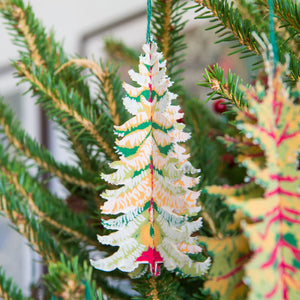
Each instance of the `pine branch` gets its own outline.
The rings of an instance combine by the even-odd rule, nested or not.
[[[244,99],[244,92],[239,89],[239,85],[243,83],[243,80],[237,75],[231,72],[230,68],[227,75],[227,81],[224,74],[224,70],[217,64],[212,66],[208,66],[205,70],[204,79],[199,85],[205,87],[211,88],[213,91],[208,94],[209,96],[206,101],[209,101],[210,99],[215,100],[221,98],[226,99],[238,108],[243,109],[247,104]]]
[[[289,57],[290,63],[290,74],[288,74],[288,79],[292,85],[296,85],[299,81],[300,75],[300,57],[290,53]],[[280,54],[280,60],[285,61],[286,57],[283,57],[283,53],[281,56]]]
[[[39,217],[40,222],[45,222],[54,227],[62,239],[61,232],[81,242],[83,242],[89,245],[97,245],[94,240],[89,238],[89,236],[93,235],[91,228],[87,226],[85,218],[87,216],[79,215],[75,216],[61,201],[61,200],[55,197],[47,191],[41,186],[36,183],[26,171],[27,170],[14,160],[9,160],[7,156],[3,152],[3,147],[0,145],[0,152],[1,162],[0,160],[1,171],[6,177],[8,181],[14,188],[17,193],[27,201],[28,206],[35,215]]]
[[[0,297],[4,300],[23,300],[27,299],[30,300],[31,298],[30,299],[23,296],[22,292],[13,281],[11,278],[7,278],[5,272],[0,265]]]
[[[152,297],[152,300],[160,300],[159,297],[159,293],[157,289],[157,286],[155,277],[151,276],[149,280],[150,286],[152,289],[150,293],[147,295]]]
[[[279,47],[285,52],[293,52],[298,58],[300,50],[299,38],[300,40],[299,31],[289,24],[285,19],[288,15],[282,14],[283,9],[279,3],[280,3],[292,10],[293,5],[295,10],[289,12],[291,13],[290,17],[297,18],[298,12],[297,14],[296,2],[290,1],[283,1],[273,1],[274,12],[275,14],[274,23],[275,31],[277,35],[277,40]],[[240,11],[245,7],[249,7],[248,9],[253,11],[253,15],[252,22],[255,22],[255,24],[259,24],[259,27],[262,28],[261,24],[263,19],[266,24],[264,27],[267,29],[263,30],[261,28],[260,32],[269,32],[269,18],[265,18],[269,13],[269,5],[267,0],[259,0],[254,3],[250,3],[245,0],[238,0],[242,3],[238,7]],[[297,26],[300,26],[299,20]]]
[[[23,0],[0,0],[0,4],[2,3],[0,10],[7,22],[6,24],[11,33],[14,43],[21,48],[20,55],[23,59],[30,58],[34,62],[36,66],[48,68],[46,69],[53,73],[60,65],[65,63],[68,59],[63,50],[60,44],[56,42],[52,33],[48,35],[45,28],[43,27],[41,23],[35,16],[30,5],[24,5]],[[89,87],[81,80],[81,75],[74,71],[64,74],[64,78],[77,90],[88,103],[90,103]]]
[[[168,74],[174,81],[173,89],[180,95],[182,94],[180,83],[183,79],[182,77],[183,69],[179,66],[184,60],[185,55],[183,52],[186,46],[182,32],[185,26],[186,22],[181,19],[184,12],[183,8],[187,5],[185,1],[167,0],[164,1],[156,0],[153,1],[152,14],[152,31],[159,48],[167,62]]]
[[[38,101],[43,104],[48,114],[51,113],[50,117],[59,119],[64,122],[64,118],[72,118],[77,124],[79,123],[90,135],[93,138],[88,140],[92,142],[104,150],[104,151],[110,159],[116,159],[117,156],[111,147],[100,134],[100,130],[103,126],[95,126],[103,119],[95,120],[94,111],[92,107],[83,107],[83,100],[75,92],[68,93],[62,82],[55,88],[52,86],[48,76],[37,69],[35,70],[30,70],[22,63],[20,62],[15,64],[15,68],[19,71],[19,76],[24,78],[31,83],[34,94],[38,94],[40,98]],[[79,127],[75,123],[73,127]]]
[[[170,38],[171,40],[170,31],[171,25],[172,5],[172,0],[165,0],[163,6],[164,4],[163,10],[164,8],[164,14],[162,27],[161,46],[161,50],[164,54],[164,56],[167,61],[167,66],[168,68],[169,60],[169,52],[171,47],[170,46]]]
[[[30,5],[25,7],[22,0],[8,0],[10,1],[1,0],[1,4],[0,11],[7,20],[7,24],[12,32],[13,41],[16,45],[21,47],[23,51],[19,51],[23,61],[31,60],[34,62],[43,62],[43,64],[39,66],[51,74],[63,63],[68,60],[62,48],[54,39],[53,34],[47,35],[46,31],[34,14]],[[86,142],[83,138],[79,137],[74,138],[74,134],[79,132],[76,130],[72,130],[71,126],[65,123],[63,127],[67,129],[68,134],[68,138],[71,142],[74,150],[76,154],[85,168],[91,171],[94,170],[97,164],[89,159],[89,151],[87,147]],[[81,97],[84,103],[90,104],[90,98],[89,89],[81,78],[80,74],[73,69],[68,72],[64,72],[63,77],[64,81],[69,83],[68,84],[69,89],[76,90]],[[57,76],[53,79],[59,79],[61,76]],[[22,16],[22,19],[18,18],[18,14]],[[24,33],[31,33],[29,34],[24,35]],[[32,45],[30,49],[28,45]]]
[[[287,27],[291,27],[299,33],[300,33],[300,3],[296,0],[273,0],[274,13],[278,16],[280,17],[284,24],[283,25]],[[268,6],[268,0],[260,0],[259,3]]]
[[[28,193],[20,183],[17,177],[12,174],[6,169],[2,166],[1,170],[7,177],[11,185],[12,184],[16,190],[23,198],[27,200],[28,206],[33,213],[43,222],[44,221],[46,222],[58,230],[66,233],[72,236],[79,241],[82,241],[87,243],[91,245],[97,245],[97,243],[93,241],[95,240],[90,240],[84,235],[62,224],[57,222],[56,220],[49,217],[36,206],[33,200],[33,196],[32,193]]]
[[[82,265],[80,264],[78,255],[74,257],[70,260],[66,260],[62,255],[59,262],[50,262],[48,269],[48,274],[43,276],[44,280],[51,293],[57,296],[61,299],[69,299],[76,300],[87,299],[85,295],[90,295],[90,299],[95,300],[102,300],[102,293],[100,289],[97,297],[97,291],[95,282],[92,278],[92,268],[85,263]]]
[[[217,231],[216,226],[214,221],[211,217],[207,211],[205,211],[205,207],[204,209],[202,205],[202,215],[204,219],[208,224],[211,230],[212,234],[214,237],[223,238],[223,234],[222,233]]]
[[[114,65],[107,64],[105,68],[105,75],[103,81],[99,86],[99,99],[103,105],[103,106],[108,108],[108,111],[103,111],[103,113],[110,115],[113,121],[114,125],[120,125],[128,119],[128,113],[124,108],[122,104],[122,99],[124,95],[124,91],[122,87],[122,83],[118,74],[118,68],[113,66]]]
[[[238,9],[243,19],[247,19],[251,20],[256,24],[260,24],[260,27],[267,26],[269,21],[268,18],[265,18],[266,12],[267,12],[264,6],[258,5],[257,1],[237,0],[235,0],[234,3]]]
[[[61,163],[57,163],[54,158],[51,154],[47,149],[43,148],[34,140],[20,128],[20,123],[14,119],[13,113],[9,107],[0,99],[0,123],[9,141],[16,149],[20,150],[23,154],[32,159],[36,162],[38,166],[42,168],[46,171],[51,173],[59,178],[63,181],[80,186],[86,188],[97,189],[97,185],[95,179],[95,177],[90,174],[87,174],[83,169],[82,173],[78,171],[78,168],[72,167]]]
[[[218,29],[216,33],[219,35],[219,39],[217,43],[222,42],[237,42],[230,48],[238,48],[230,54],[240,53],[244,55],[240,58],[243,58],[256,55],[260,55],[259,45],[252,34],[253,32],[260,33],[269,31],[268,23],[263,21],[263,16],[262,18],[262,22],[252,23],[254,21],[247,18],[245,20],[236,7],[235,9],[233,1],[229,5],[227,0],[193,0],[201,5],[197,12],[204,10],[204,12],[196,18],[202,19],[209,18],[211,22],[216,24],[206,29],[209,30]],[[289,40],[284,40],[281,36],[277,34],[277,37],[280,43],[279,52],[279,59],[281,63],[284,63],[286,58],[286,53],[289,53],[291,60],[291,75],[289,79],[293,86],[298,79],[298,75],[300,75],[300,69],[298,64],[300,60],[290,48],[288,44],[286,44]],[[208,8],[208,11],[203,9]]]
[[[172,300],[182,299],[178,294],[180,284],[177,278],[163,268],[160,276],[156,277],[152,276],[149,279],[149,276],[145,275],[139,278],[134,281],[135,290],[139,292],[140,296],[133,297],[133,300],[140,300],[144,299],[155,300],[165,300],[174,299]]]
[[[114,124],[115,125],[120,125],[120,116],[117,111],[117,102],[114,96],[113,83],[112,84],[113,78],[111,75],[113,75],[108,71],[110,70],[106,69],[105,74],[105,76],[103,82],[103,86],[102,90],[107,102]]]
[[[218,28],[217,35],[218,33],[220,38],[218,42],[229,42],[235,41],[239,43],[233,46],[235,47],[242,46],[230,54],[241,52],[246,57],[256,55],[260,55],[259,47],[257,43],[252,35],[252,32],[258,32],[257,27],[251,24],[251,21],[248,19],[244,20],[236,7],[235,9],[232,2],[230,6],[226,0],[218,1],[220,0],[193,0],[200,4],[200,8],[196,11],[201,11],[205,8],[208,8],[209,11],[205,10],[202,14],[196,17],[197,18],[202,19],[207,18],[211,19],[211,22],[217,22],[216,24],[206,29],[209,30]]]
[[[0,173],[0,188],[1,194],[0,205],[0,209],[11,222],[14,226],[14,229],[27,239],[32,249],[42,257],[45,262],[50,261],[55,261],[63,251],[60,245],[38,221],[35,216],[31,214],[19,195],[16,194],[11,187],[8,187],[7,180],[6,176]]]
[[[125,45],[122,41],[116,40],[112,38],[108,38],[110,39],[105,39],[105,50],[106,52],[113,61],[120,63],[129,65],[130,67],[134,66],[138,64],[139,57],[139,53],[135,50]]]
[[[102,97],[100,97],[101,102],[108,106],[109,113],[112,118],[114,125],[120,125],[120,113],[119,113],[121,105],[118,105],[121,101],[123,93],[120,91],[122,87],[116,71],[112,67],[108,66],[104,68],[95,62],[91,60],[87,59],[73,59],[61,66],[56,72],[57,73],[71,65],[75,64],[75,65],[90,69],[94,75],[95,75],[99,82],[99,87],[102,92]],[[107,113],[104,111],[103,109],[103,113]]]
[[[100,66],[95,62],[91,60],[83,58],[76,58],[78,59],[73,59],[65,63],[56,70],[55,74],[57,74],[63,70],[64,69],[70,66],[75,64],[75,65],[90,69],[93,73],[98,78],[100,82],[103,82],[104,74],[104,72]]]
[[[39,52],[36,42],[36,38],[32,33],[27,23],[27,20],[23,6],[19,7],[15,5],[14,1],[9,1],[1,0],[0,5],[0,9],[9,11],[15,21],[19,35],[23,36],[24,38],[24,42],[27,47],[32,58],[36,66],[41,66],[44,62]],[[20,42],[16,39],[15,40],[16,42]]]

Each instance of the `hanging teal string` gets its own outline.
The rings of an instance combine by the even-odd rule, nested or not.
[[[91,300],[91,293],[89,284],[85,281],[82,281],[85,286],[85,300]]]
[[[275,33],[274,26],[274,13],[273,0],[268,0],[269,8],[269,17],[270,35],[270,39],[273,49],[274,56],[274,60],[275,66],[279,59],[278,50]]]
[[[151,19],[152,9],[152,5],[151,0],[147,0],[147,27],[146,42],[150,44],[151,42],[151,36],[150,27]]]

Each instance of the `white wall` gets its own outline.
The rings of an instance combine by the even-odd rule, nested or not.
[[[36,15],[48,29],[54,28],[58,40],[64,40],[65,48],[67,52],[74,53],[79,50],[79,41],[81,36],[92,29],[100,27],[146,7],[146,0],[133,0],[129,1],[119,0],[110,1],[104,0],[87,0],[83,1],[79,0],[33,0],[24,2],[30,2],[32,5]],[[3,24],[0,23],[0,39],[1,43],[0,50],[0,68],[3,64],[7,64],[9,58],[16,57],[17,52],[14,46],[11,45],[7,32],[3,29]]]

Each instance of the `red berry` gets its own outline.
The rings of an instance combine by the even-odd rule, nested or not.
[[[267,89],[268,87],[268,76],[266,74],[260,73],[259,74],[256,79],[255,79],[250,83],[254,86],[256,85],[257,81],[260,81],[262,85],[263,84]]]
[[[234,156],[228,153],[226,153],[222,155],[221,158],[221,162],[223,162],[228,165],[229,168],[231,168],[235,165]]]
[[[224,100],[221,99],[219,100],[214,101],[213,106],[213,107],[215,111],[215,112],[220,114],[227,111],[227,108],[225,104],[222,103],[225,103]]]
[[[182,123],[185,124],[184,115],[182,118],[177,120],[178,123]],[[180,107],[179,113],[184,113],[184,112]]]

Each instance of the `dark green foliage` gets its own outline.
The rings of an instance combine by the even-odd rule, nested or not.
[[[168,74],[175,84],[170,89],[176,91],[177,95],[182,95],[183,91],[181,85],[183,69],[180,65],[184,60],[186,54],[182,51],[186,48],[184,37],[182,33],[186,23],[182,18],[186,4],[186,1],[178,1],[174,0],[164,1],[154,0],[152,10],[152,31],[155,42],[157,42],[159,50],[163,52],[164,57],[167,61]]]
[[[4,213],[10,220],[13,225],[14,229],[25,237],[26,237],[32,249],[39,253],[43,257],[45,261],[59,257],[60,253],[64,253],[55,240],[38,220],[35,214],[32,214],[27,206],[27,202],[20,197],[15,190],[13,186],[8,184],[9,179],[0,172],[0,190],[2,197],[0,203],[1,209]]]
[[[177,300],[182,299],[178,293],[179,283],[178,279],[171,274],[163,268],[161,274],[159,277],[152,277],[148,274],[141,277],[134,282],[134,288],[142,296],[133,297],[133,300],[141,300],[146,299],[144,300],[158,299],[153,296],[158,295],[160,300]]]
[[[231,47],[236,48],[231,54],[237,53],[241,53],[243,57],[247,57],[255,55],[260,53],[258,44],[252,35],[253,31],[257,32],[257,27],[248,19],[243,19],[237,8],[235,8],[232,1],[230,5],[226,0],[218,1],[220,0],[203,0],[204,5],[197,8],[196,13],[200,12],[202,13],[196,17],[202,19],[208,18],[213,25],[207,28],[206,30],[217,30],[216,33],[219,38],[217,43],[224,42],[234,42]],[[205,10],[205,6],[209,8],[209,10]]]
[[[58,198],[53,195],[28,174],[24,165],[16,160],[8,157],[5,153],[2,145],[0,146],[1,168],[5,175],[0,174],[10,182],[13,189],[23,200],[21,202],[24,207],[28,206],[26,210],[29,215],[30,208],[34,214],[38,215],[43,223],[46,223],[42,226],[50,226],[49,231],[60,237],[60,242],[69,244],[73,239],[77,239],[77,243],[80,241],[86,243],[90,237],[92,240],[96,233],[91,231],[87,226],[88,215],[82,214],[79,216],[74,215],[68,207]],[[60,227],[53,226],[50,220],[54,220]],[[73,243],[68,251],[80,251],[74,249]],[[4,185],[0,189],[2,195],[5,191],[5,187]],[[86,240],[79,240],[80,236],[76,237],[78,233]],[[64,230],[62,226],[67,226],[69,230]],[[46,213],[48,218],[46,218],[42,215]],[[10,199],[9,194],[5,199]],[[71,233],[75,231],[75,235]],[[27,203],[31,201],[34,203]]]
[[[220,163],[219,158],[224,151],[225,148],[215,139],[215,135],[221,134],[220,130],[222,125],[221,121],[214,117],[212,113],[208,111],[202,103],[195,99],[190,99],[184,103],[184,109],[186,116],[185,121],[192,132],[192,138],[188,141],[191,151],[191,161],[195,167],[201,169],[201,185],[212,184],[216,179],[216,174],[218,171]]]
[[[84,82],[83,78],[75,68],[68,68],[62,72],[54,73],[62,64],[68,61],[67,57],[64,53],[62,47],[54,41],[54,34],[47,35],[45,29],[35,17],[30,6],[24,7],[23,1],[15,0],[9,2],[7,9],[0,10],[8,22],[9,28],[12,32],[13,40],[21,48],[19,61],[14,64],[18,71],[18,75],[23,79],[31,82],[31,89],[34,95],[38,96],[38,103],[42,105],[48,116],[64,128],[63,132],[65,133],[68,139],[75,139],[81,146],[71,144],[81,161],[86,155],[92,161],[89,165],[99,172],[99,163],[97,163],[97,158],[92,156],[94,152],[94,145],[101,148],[101,145],[91,135],[91,131],[106,134],[112,134],[112,130],[106,130],[113,127],[104,113],[99,121],[99,108],[90,97],[89,88]],[[17,26],[21,16],[30,32],[29,36],[23,33],[22,26]],[[83,122],[89,122],[90,131],[86,128],[82,128]],[[30,73],[35,78],[26,78],[24,71]],[[72,115],[71,111],[77,109],[78,117]],[[57,102],[51,100],[54,95],[57,98]],[[78,153],[80,147],[86,153]],[[82,118],[81,122],[77,121]]]
[[[100,109],[101,109],[102,114],[108,115],[111,117],[112,121],[115,125],[119,124],[123,124],[129,118],[128,113],[124,108],[122,99],[125,94],[124,90],[122,86],[122,82],[118,73],[118,67],[111,63],[106,63],[106,65],[101,63],[102,68],[104,71],[104,75],[103,82],[99,83],[99,94],[98,98],[101,105]],[[114,108],[110,107],[112,104]]]
[[[101,136],[112,136],[105,141],[110,142],[104,150],[109,158],[109,154],[112,153],[113,141],[112,123],[109,117],[105,114],[98,116],[97,112],[99,111],[97,104],[86,104],[85,101],[77,91],[71,88],[70,91],[62,79],[57,82],[53,82],[51,74],[40,67],[35,66],[33,61],[25,61],[25,66],[15,63],[15,68],[19,71],[19,75],[23,81],[28,81],[31,85],[30,89],[34,96],[38,97],[37,103],[42,105],[49,118],[59,123],[64,129],[77,133],[73,138],[81,142],[86,146],[88,157],[91,157],[96,163],[96,159],[92,153],[98,148],[102,148],[104,142]],[[31,75],[26,75],[31,71]]]
[[[20,154],[34,159],[38,167],[42,168],[44,172],[52,172],[59,177],[66,183],[74,183],[75,180],[81,186],[98,189],[100,184],[99,179],[93,176],[84,169],[80,169],[60,163],[58,163],[49,151],[40,145],[33,139],[22,129],[19,121],[15,118],[11,109],[0,98],[0,112],[1,110],[0,122],[3,129],[7,135],[7,139],[12,147],[19,146]]]
[[[298,1],[294,0],[273,0],[273,3],[275,12],[280,18],[283,22],[283,26],[286,26],[295,29],[299,34],[300,32],[300,4]],[[267,1],[260,1],[258,2],[263,2],[267,5]]]
[[[134,49],[133,49],[129,47],[123,42],[119,40],[116,40],[112,38],[110,38],[105,40],[105,50],[108,55],[109,55],[110,59],[120,64],[126,64],[130,66],[130,67],[134,67],[138,64],[139,58],[140,53]]]
[[[50,270],[48,274],[43,276],[46,284],[51,294],[57,296],[61,300],[60,296],[69,297],[69,299],[78,300],[82,299],[84,294],[85,299],[96,300],[102,300],[102,294],[101,289],[97,290],[95,281],[92,278],[92,268],[85,263],[84,262],[83,267],[80,266],[77,256],[72,258],[71,261],[66,261],[62,255],[58,263],[50,262],[48,270]]]
[[[268,0],[260,0],[255,3],[244,0],[239,0],[240,6],[236,7],[234,3],[226,0],[203,0],[201,5],[194,7],[197,13],[202,12],[196,17],[200,19],[208,19],[214,24],[205,30],[216,30],[216,33],[219,38],[217,43],[224,42],[231,42],[230,47],[236,49],[229,54],[241,53],[240,58],[246,58],[252,56],[257,56],[256,65],[261,62],[259,46],[253,35],[253,31],[260,35],[263,33],[269,34]],[[296,83],[299,73],[299,45],[299,41],[298,44],[299,34],[294,27],[299,25],[299,4],[292,0],[287,1],[283,0],[274,0],[275,10],[280,17],[276,21],[278,22],[276,26],[285,30],[276,30],[276,37],[279,49],[279,59],[282,64],[286,59],[286,54],[289,54],[291,61],[290,67],[291,71],[291,75],[289,79],[292,85]],[[287,27],[287,19],[293,23],[297,25]],[[284,11],[285,19],[280,15]]]
[[[226,77],[224,71],[218,64],[214,64],[216,65],[210,66],[204,70],[204,78],[203,82],[199,83],[200,86],[206,87],[211,89],[214,91],[209,92],[206,101],[212,100],[216,100],[221,98],[229,101],[226,103],[232,103],[240,109],[247,105],[244,99],[244,93],[239,89],[239,85],[243,85],[243,80],[237,75],[231,72],[230,68]]]
[[[210,295],[208,291],[202,291],[201,289],[201,293],[197,294],[194,295],[194,299],[197,300],[195,299],[200,300],[220,300],[220,298],[218,296]]]

